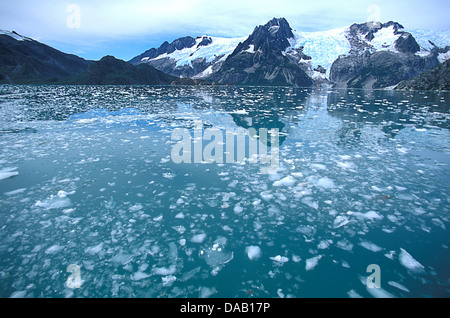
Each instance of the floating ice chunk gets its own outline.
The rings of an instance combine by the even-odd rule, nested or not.
[[[225,231],[233,232],[231,231],[233,231],[232,228],[227,225],[225,225],[221,228]]]
[[[409,149],[402,147],[398,148],[397,147],[397,151],[401,154],[407,154]]]
[[[17,169],[16,167],[12,168],[5,168],[1,170],[0,171],[0,180],[6,179],[17,175],[20,173],[16,171],[13,171]]]
[[[131,277],[131,278],[133,281],[137,281],[145,279],[149,277],[150,277],[150,275],[140,271],[133,273]]]
[[[290,260],[286,257],[279,255],[278,255],[274,257],[270,257],[270,259],[280,264],[283,264],[289,261]]]
[[[111,262],[121,265],[126,265],[132,261],[133,260],[133,256],[129,254],[121,253],[119,253],[111,258]]]
[[[35,204],[35,206],[43,208],[47,210],[54,209],[65,208],[71,205],[71,201],[65,194],[61,194],[58,192],[61,196],[57,195],[52,195],[47,199],[43,201],[38,200]]]
[[[175,218],[179,219],[183,219],[184,218],[184,214],[181,212],[179,212],[179,213],[175,215]]]
[[[367,287],[366,289],[373,297],[378,298],[395,298],[395,296],[384,289],[382,288],[369,288]]]
[[[92,254],[98,254],[103,248],[103,242],[99,243],[99,244],[94,246],[88,247],[84,250],[85,253]]]
[[[374,211],[370,211],[365,213],[357,212],[352,212],[351,211],[347,212],[348,215],[352,215],[358,217],[358,218],[367,219],[379,220],[383,219],[383,216],[378,213]]]
[[[280,180],[274,182],[273,185],[273,186],[277,187],[284,186],[290,187],[294,185],[296,181],[294,177],[292,176],[288,176]]]
[[[307,271],[312,270],[317,266],[319,261],[322,257],[322,255],[318,255],[318,256],[313,257],[306,260],[306,264],[305,269]]]
[[[176,267],[175,265],[171,265],[168,267],[156,267],[152,269],[152,272],[156,275],[166,276],[174,274],[176,271]]]
[[[60,198],[66,198],[68,194],[66,191],[60,190],[59,192],[58,190],[57,196]]]
[[[335,188],[335,184],[334,184],[333,180],[327,177],[322,177],[317,181],[317,185],[320,187],[325,188]]]
[[[372,219],[376,219],[380,220],[383,219],[383,216],[378,213],[374,211],[370,211],[368,212],[367,212],[363,214],[361,214],[365,217],[363,218]]]
[[[260,193],[261,198],[265,200],[266,201],[268,201],[272,199],[273,198],[273,194],[272,194],[268,191],[264,191]]]
[[[27,292],[28,291],[25,290],[21,291],[16,291],[11,294],[10,298],[24,298],[26,296]]]
[[[446,228],[445,224],[439,219],[438,218],[435,218],[431,219],[431,220],[434,225],[439,227],[445,230]]]
[[[169,246],[168,261],[171,263],[175,263],[178,258],[178,250],[176,244],[170,241]]]
[[[141,204],[136,204],[132,206],[129,209],[130,212],[135,212],[143,209],[143,205]]]
[[[324,164],[320,164],[314,163],[310,165],[312,166],[310,167],[312,167],[319,170],[326,170],[326,166]]]
[[[216,293],[217,293],[217,291],[214,287],[210,288],[206,287],[201,287],[199,293],[199,298],[207,298]]]
[[[252,203],[253,206],[257,206],[260,205],[261,201],[260,199],[255,199]]]
[[[225,251],[220,245],[221,244],[215,243],[212,248],[205,249],[200,251],[199,257],[204,259],[208,265],[212,268],[211,275],[217,275],[220,270],[228,263],[234,258],[234,253]]]
[[[367,241],[363,240],[365,241],[360,242],[359,245],[370,251],[374,252],[378,252],[384,249],[381,247],[371,242]]]
[[[371,189],[374,191],[380,192],[384,191],[380,188],[374,185],[372,187],[371,185]]]
[[[191,242],[198,243],[202,243],[206,237],[206,234],[204,233],[200,233],[202,234],[198,234],[194,235],[191,239]]]
[[[245,250],[249,259],[253,261],[254,261],[258,260],[261,256],[261,250],[259,246],[247,246]]]
[[[180,225],[178,226],[173,226],[172,228],[178,232],[179,234],[183,234],[186,230],[186,228],[184,226]]]
[[[180,238],[179,243],[181,246],[185,246],[186,244],[186,239],[181,239]]]
[[[345,169],[353,169],[355,168],[355,164],[351,162],[337,162],[337,164],[340,168]]]
[[[19,188],[21,189],[12,190],[14,191],[5,192],[4,195],[9,196],[11,196],[25,192],[28,189],[26,188]]]
[[[319,205],[317,201],[313,201],[312,197],[305,197],[302,199],[302,203],[303,203],[314,209],[318,209],[319,207]]]
[[[153,218],[153,221],[159,222],[160,221],[163,219],[163,215],[162,214],[158,216]]]
[[[98,118],[86,118],[84,119],[80,119],[75,121],[75,123],[82,124],[88,124],[96,122],[100,119]]]
[[[294,255],[293,253],[292,257],[292,261],[296,263],[300,262],[301,261],[301,257],[297,255]]]
[[[344,260],[342,260],[341,263],[342,267],[346,268],[350,268],[350,266],[348,262]]]
[[[280,298],[285,298],[285,295],[283,293],[281,288],[279,289],[277,289],[277,294],[279,297]]]
[[[347,292],[347,293],[350,298],[364,298],[354,290],[353,289]]]
[[[399,260],[402,265],[410,271],[414,273],[422,273],[424,270],[424,266],[421,264],[416,260],[405,250],[401,248],[400,249],[401,251],[399,255]]]
[[[241,205],[240,207],[240,204],[238,204],[234,207],[233,211],[237,214],[241,213],[244,209]]]
[[[303,173],[299,172],[294,172],[290,174],[292,175],[292,176],[296,178],[303,178]]]
[[[167,275],[169,276],[162,277],[162,285],[165,286],[169,285],[169,286],[174,282],[175,282],[177,278],[176,277],[172,275]]]
[[[409,289],[402,285],[396,282],[392,281],[388,281],[388,283],[389,285],[401,290],[409,293],[410,291]]]
[[[346,239],[342,239],[336,243],[336,246],[341,249],[346,251],[350,251],[352,250],[354,245],[349,241]]]
[[[392,260],[394,259],[394,256],[396,252],[394,251],[389,251],[389,252],[384,254],[384,256]]]
[[[334,228],[340,228],[340,227],[344,226],[349,223],[348,217],[339,215],[339,216],[336,217],[333,224]]]
[[[52,245],[52,246],[46,249],[45,252],[47,254],[56,254],[63,250],[64,248],[64,246],[56,245]]]
[[[319,243],[317,247],[319,249],[326,249],[334,242],[331,240],[323,240],[320,242]]]
[[[349,155],[342,155],[339,157],[343,160],[351,160],[351,156]]]
[[[199,272],[200,272],[201,268],[200,266],[197,267],[189,271],[184,273],[181,278],[181,281],[186,281],[192,278]]]

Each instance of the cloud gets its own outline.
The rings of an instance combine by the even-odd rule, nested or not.
[[[106,53],[107,46],[111,47],[112,43],[129,43],[130,39],[155,39],[148,45],[159,46],[161,39],[172,40],[174,36],[195,36],[205,34],[228,37],[245,36],[252,32],[255,26],[265,23],[273,17],[285,17],[294,29],[301,31],[325,30],[349,25],[356,22],[364,22],[375,16],[379,16],[382,22],[393,20],[401,23],[408,28],[450,29],[450,24],[447,17],[450,1],[446,0],[418,0],[402,1],[380,0],[343,0],[339,1],[331,0],[300,1],[296,0],[229,0],[225,1],[209,0],[162,0],[157,1],[141,0],[43,0],[39,1],[29,0],[22,0],[17,2],[5,1],[0,2],[0,28],[16,31],[46,43],[61,43],[65,47],[73,46],[78,51],[98,50],[101,54]],[[79,17],[73,16],[79,13]]]

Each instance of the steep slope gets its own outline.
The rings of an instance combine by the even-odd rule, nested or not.
[[[359,24],[353,24],[346,33],[346,37],[350,46],[348,54],[339,56],[333,63],[330,70],[330,80],[341,87],[364,88],[382,88],[395,85],[402,81],[416,76],[424,71],[437,65],[442,61],[437,57],[442,56],[438,47],[424,48],[419,45],[412,34],[404,30],[404,26],[391,21],[384,24],[376,22],[370,22]]]
[[[158,48],[153,48],[131,60],[132,64],[147,63],[162,71],[178,77],[206,78],[221,83],[228,83],[264,85],[310,85],[308,77],[316,83],[332,81],[339,87],[354,87],[375,88],[392,86],[405,79],[411,78],[432,67],[450,58],[450,31],[436,32],[424,30],[410,30],[393,21],[385,23],[376,22],[356,23],[348,27],[325,31],[309,32],[300,32],[292,30],[285,19],[274,19],[265,25],[257,27],[251,35],[246,37],[229,39],[204,36],[196,38],[186,37],[175,40],[171,43],[165,42]]]
[[[14,32],[0,31],[0,83],[16,83],[20,84],[35,83],[49,83],[56,82],[60,79],[78,74],[86,70],[91,62],[74,55],[64,53],[46,45],[29,38],[20,35]]]
[[[450,60],[448,60],[443,63],[435,67],[424,72],[418,76],[400,83],[394,88],[397,90],[443,90],[450,91]]]
[[[300,86],[311,86],[314,82],[306,73],[298,62],[302,59],[308,59],[311,57],[304,55],[301,49],[293,50],[288,54],[285,52],[291,45],[294,35],[288,23],[284,18],[278,19],[274,18],[265,25],[256,27],[252,34],[243,42],[238,45],[231,55],[229,55],[219,70],[207,78],[208,80],[222,84],[265,85]]]
[[[135,66],[130,63],[117,59],[112,56],[105,56],[99,61],[94,62],[89,66],[87,70],[75,77],[65,80],[64,83],[69,84],[103,85],[129,85],[133,84],[152,85],[166,85],[170,84],[177,79],[177,78],[164,73],[156,69],[149,65],[143,64]]]
[[[175,40],[171,43],[165,42],[158,48],[153,48],[145,52],[130,60],[133,65],[141,64],[148,64],[168,74],[179,77],[204,78],[218,70],[229,54],[231,54],[240,41],[244,41],[246,38],[229,38],[211,37],[204,35],[195,39],[191,37],[186,37]]]

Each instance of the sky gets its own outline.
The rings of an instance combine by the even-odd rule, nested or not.
[[[14,31],[56,48],[64,52],[78,55],[86,59],[97,60],[108,54],[127,61],[153,47],[158,47],[165,41],[170,41],[183,36],[198,36],[205,35],[227,37],[242,37],[250,34],[257,25],[263,25],[273,18],[285,17],[292,28],[298,31],[320,31],[349,26],[354,23],[373,21],[387,22],[391,20],[398,22],[408,29],[450,30],[450,0],[305,0],[165,0],[161,1],[145,0],[0,0],[0,29]]]

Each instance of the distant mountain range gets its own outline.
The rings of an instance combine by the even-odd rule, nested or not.
[[[205,35],[195,38],[188,36],[164,43],[159,48],[151,48],[127,62],[108,56],[98,61],[88,61],[74,55],[63,53],[43,44],[12,32],[0,31],[0,83],[55,83],[78,84],[191,84],[262,85],[310,87],[317,84],[328,83],[344,88],[371,88],[401,87],[400,82],[414,78],[450,59],[450,31],[438,32],[405,29],[400,23],[390,21],[386,23],[370,22],[355,24],[345,28],[316,32],[298,32],[292,29],[285,18],[275,18],[264,25],[257,26],[251,34],[245,37],[233,38],[212,37]],[[441,83],[435,87],[428,85],[429,89],[444,89]]]

